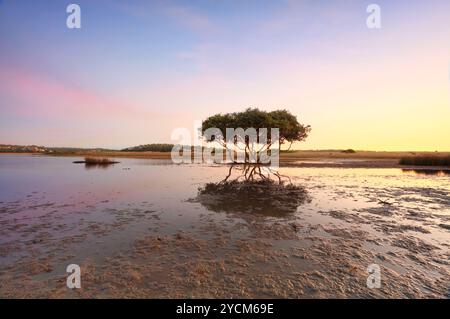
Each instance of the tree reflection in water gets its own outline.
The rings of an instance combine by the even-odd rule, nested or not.
[[[255,164],[247,164],[243,165],[231,165],[225,179],[217,183],[208,183],[199,188],[197,197],[193,200],[200,203],[209,210],[217,212],[238,213],[248,213],[257,214],[275,217],[280,217],[295,213],[298,207],[303,204],[312,201],[307,191],[304,187],[293,184],[288,176],[281,175],[276,171],[266,166]],[[233,173],[238,173],[236,178]]]

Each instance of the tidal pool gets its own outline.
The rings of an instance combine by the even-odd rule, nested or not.
[[[314,168],[282,167],[279,172],[289,177],[292,183],[303,188],[305,197],[292,204],[287,193],[273,201],[270,193],[261,192],[261,201],[230,195],[215,198],[200,196],[199,190],[208,183],[222,181],[228,173],[228,167],[203,165],[174,165],[169,160],[119,159],[120,163],[109,166],[91,167],[71,163],[81,158],[64,157],[0,155],[0,297],[79,298],[105,297],[132,298],[200,298],[204,297],[243,298],[317,298],[336,297],[341,298],[450,297],[450,176],[444,173],[434,174],[394,168]],[[66,266],[77,263],[82,268],[81,289],[67,289],[66,284]],[[378,264],[381,270],[380,288],[367,287],[368,266]]]

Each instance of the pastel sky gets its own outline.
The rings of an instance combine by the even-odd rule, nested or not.
[[[166,1],[74,0],[70,1],[0,0],[0,143],[59,146],[119,148],[155,142],[171,142],[171,132],[178,127],[193,128],[193,120],[202,120],[211,114],[238,111],[252,106],[267,110],[286,108],[296,115],[301,123],[310,124],[313,130],[308,140],[294,146],[300,149],[428,150],[450,151],[450,0],[350,1],[252,0]],[[73,2],[81,6],[82,29],[66,28],[66,6]],[[381,6],[382,29],[368,29],[366,8],[372,2]]]

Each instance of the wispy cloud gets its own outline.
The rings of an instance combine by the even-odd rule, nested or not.
[[[62,114],[76,116],[87,116],[85,115],[97,116],[107,114],[110,116],[137,116],[141,110],[135,103],[118,98],[104,96],[91,90],[85,89],[76,85],[68,83],[63,83],[46,75],[18,68],[14,68],[3,65],[0,75],[0,81],[4,85],[0,88],[0,92],[3,91],[2,95],[25,102],[13,108],[7,109],[7,105],[1,108],[3,112],[7,110],[12,114],[32,115],[37,113],[41,115],[48,116]],[[37,105],[41,106],[38,108],[34,107]],[[25,105],[32,105],[29,108]]]
[[[191,29],[203,31],[208,30],[212,30],[213,24],[211,20],[205,15],[201,13],[193,7],[186,6],[182,5],[169,5],[163,8],[163,10],[167,15],[169,17],[182,26],[187,27]]]
[[[140,18],[151,18],[152,16],[159,15],[164,17],[181,27],[192,31],[203,32],[210,32],[215,28],[214,24],[208,15],[200,11],[196,6],[166,1],[148,1],[140,2],[142,1],[127,2],[119,1],[114,3],[115,7],[122,12],[129,15]]]

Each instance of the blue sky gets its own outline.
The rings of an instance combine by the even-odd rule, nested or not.
[[[287,108],[297,115],[300,121],[313,126],[313,132],[307,142],[297,146],[303,148],[336,148],[450,150],[448,119],[449,111],[448,91],[450,51],[450,5],[447,1],[140,1],[72,1],[80,5],[82,14],[82,29],[76,30],[66,28],[66,7],[71,1],[18,1],[4,0],[0,3],[0,80],[0,143],[59,145],[91,147],[119,147],[154,142],[170,142],[171,131],[178,127],[192,128],[192,122],[218,112],[238,111],[250,106],[264,109]],[[374,2],[382,8],[382,28],[374,31],[366,27],[366,6]]]

